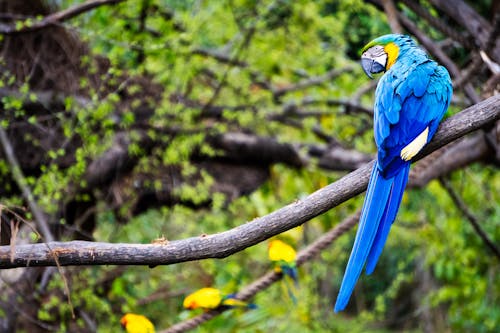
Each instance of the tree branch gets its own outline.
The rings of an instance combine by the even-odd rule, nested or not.
[[[455,191],[449,182],[449,181],[442,177],[439,178],[441,184],[446,190],[454,203],[459,210],[466,218],[469,222],[474,230],[481,239],[485,245],[489,248],[496,257],[500,260],[500,249],[490,240],[488,236],[478,223],[478,219],[472,214],[465,203]]]
[[[21,245],[16,247],[13,261],[10,260],[11,250],[9,246],[0,247],[0,268],[9,268],[29,266],[55,266],[53,254],[58,255],[60,265],[151,265],[170,264],[208,258],[223,258],[245,249],[273,236],[300,225],[351,198],[365,190],[373,163],[370,162],[333,183],[313,193],[304,199],[290,204],[272,213],[232,229],[216,234],[189,238],[170,242],[166,245],[150,244],[116,244],[78,241],[66,242],[53,242],[49,244],[52,251],[48,250],[46,244]],[[443,122],[434,138],[415,159],[419,159],[458,138],[483,127],[492,124],[500,118],[500,95],[496,95],[464,110]]]
[[[12,175],[17,185],[21,190],[23,196],[27,202],[30,209],[34,217],[37,226],[46,242],[52,242],[55,240],[50,229],[44,212],[40,208],[33,195],[31,190],[28,185],[15,155],[13,148],[7,135],[2,126],[0,126],[0,142],[2,145],[8,161],[11,166]]]
[[[485,133],[475,133],[474,135],[468,136],[460,139],[428,156],[413,168],[418,170],[418,176],[412,180],[415,187],[424,187],[432,180],[452,172],[477,161],[488,160],[495,153],[490,145],[486,141]],[[425,166],[421,167],[422,162],[425,162]],[[439,154],[439,156],[434,157],[435,154]]]
[[[420,17],[425,19],[431,25],[453,39],[461,44],[466,48],[470,49],[474,49],[475,47],[470,34],[461,32],[456,29],[445,22],[442,18],[438,16],[434,16],[425,8],[420,5],[418,1],[410,0],[399,0],[403,3],[417,15]]]
[[[477,41],[477,46],[487,52],[496,62],[500,62],[500,43],[489,43],[491,33],[494,29],[487,20],[476,12],[475,10],[462,0],[449,1],[439,0],[431,0],[431,3],[444,12],[458,23],[468,30],[471,35],[474,36],[474,40]],[[491,46],[491,50],[487,49]]]
[[[192,54],[208,57],[210,57],[221,63],[229,64],[229,65],[241,67],[248,67],[248,63],[244,61],[240,60],[236,58],[233,58],[226,54],[219,51],[201,48],[196,48],[192,50]]]
[[[357,96],[353,96],[352,100],[332,99],[324,99],[310,98],[306,98],[299,104],[302,106],[306,106],[320,104],[324,104],[328,106],[344,106],[344,113],[347,114],[353,113],[362,114],[373,116],[373,109],[365,107],[358,103],[359,98]]]
[[[314,77],[309,78],[292,85],[277,89],[274,89],[273,94],[276,99],[287,93],[296,91],[304,89],[312,86],[319,85],[336,77],[344,73],[353,71],[353,66],[347,66],[340,69],[333,69],[322,75]]]
[[[38,21],[36,21],[30,25],[26,25],[21,28],[16,28],[15,24],[14,26],[4,24],[0,24],[0,34],[9,35],[31,32],[43,29],[50,26],[57,24],[70,19],[100,6],[105,5],[110,5],[119,3],[126,0],[92,0],[69,8],[49,15]]]
[[[394,3],[392,0],[381,0],[382,4],[383,7],[390,26],[393,33],[398,34],[402,34],[403,30],[398,20],[398,12]]]

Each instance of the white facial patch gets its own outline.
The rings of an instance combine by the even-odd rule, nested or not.
[[[385,68],[386,68],[387,60],[387,54],[382,46],[378,45],[377,45],[370,48],[364,52],[362,56],[366,58],[369,58],[373,60],[381,65]]]
[[[405,161],[408,161],[412,159],[424,146],[427,142],[429,127],[426,127],[424,131],[419,134],[415,139],[402,149],[400,154],[401,158]]]
[[[377,57],[373,58],[373,60],[380,64],[385,68],[386,68],[387,60],[387,53],[386,55],[385,53]]]

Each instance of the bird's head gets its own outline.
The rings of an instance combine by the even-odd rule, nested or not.
[[[126,314],[120,319],[120,323],[123,329],[127,329],[126,328],[130,314]]]
[[[194,297],[189,296],[184,299],[183,306],[185,309],[192,310],[196,309],[198,307],[197,302],[192,298]]]
[[[271,240],[268,244],[268,249],[270,249],[275,247],[282,241],[278,240]]]
[[[369,78],[373,78],[372,74],[375,74],[387,71],[396,61],[400,53],[400,50],[402,46],[408,43],[413,43],[410,37],[405,35],[389,34],[376,38],[363,47],[361,51],[361,64],[364,71]]]

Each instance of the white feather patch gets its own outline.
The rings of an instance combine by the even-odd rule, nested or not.
[[[418,135],[415,139],[402,149],[400,154],[401,158],[405,161],[408,161],[412,159],[424,146],[427,142],[428,135],[429,129],[427,126],[424,131]]]

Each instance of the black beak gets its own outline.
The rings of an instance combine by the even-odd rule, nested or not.
[[[371,79],[374,77],[370,74],[374,74],[379,73],[385,70],[385,68],[379,63],[370,58],[362,57],[361,60],[361,65],[366,75]]]

